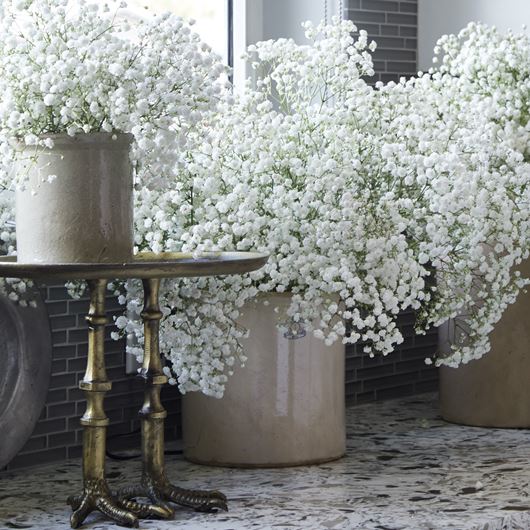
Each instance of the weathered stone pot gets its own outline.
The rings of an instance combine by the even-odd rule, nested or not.
[[[16,192],[16,224],[18,261],[23,262],[50,263],[118,262],[130,261],[133,253],[133,175],[129,155],[130,144],[132,139],[131,135],[118,135],[114,141],[109,133],[92,133],[70,137],[66,135],[53,135],[54,145],[52,149],[29,147],[21,147],[17,158],[16,170],[28,176],[26,188]],[[56,177],[49,183],[48,176]]]
[[[509,427],[530,428],[530,326],[528,320],[530,309],[530,293],[521,292],[515,303],[509,306],[491,334],[491,351],[482,358],[456,368],[442,367],[440,371],[440,397],[441,413],[444,419],[452,422],[469,425],[489,427]],[[451,323],[440,328],[440,347],[443,352],[447,350]],[[530,274],[530,261],[526,261],[520,269],[525,278]]]
[[[237,467],[276,467],[320,463],[340,458],[345,451],[344,346],[339,342],[329,348],[310,334],[295,340],[285,338],[284,332],[277,328],[277,316],[274,307],[287,307],[290,301],[289,295],[267,295],[270,305],[263,305],[263,298],[245,305],[240,323],[251,331],[244,344],[248,359],[245,368],[238,368],[229,380],[224,397],[219,400],[196,392],[186,394],[183,399],[183,425],[184,455],[188,460],[202,464]]]

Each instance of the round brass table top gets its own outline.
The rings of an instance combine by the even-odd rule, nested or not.
[[[264,254],[251,252],[202,252],[195,257],[188,253],[138,253],[131,262],[121,263],[63,263],[59,264],[29,263],[18,263],[15,256],[4,257],[0,258],[0,277],[39,279],[89,280],[94,279],[119,279],[136,278],[141,279],[156,278],[218,276],[233,274],[240,274],[259,269],[266,263],[268,256]]]

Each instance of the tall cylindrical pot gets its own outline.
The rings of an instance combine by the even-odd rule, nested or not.
[[[183,399],[183,423],[184,455],[188,460],[202,464],[239,467],[276,467],[320,463],[340,458],[345,452],[344,348],[340,341],[329,348],[310,333],[299,339],[287,339],[277,325],[275,307],[286,308],[290,302],[289,295],[274,294],[265,296],[270,304],[264,305],[263,296],[243,307],[240,323],[250,330],[250,337],[243,342],[248,359],[245,368],[237,368],[227,384],[223,399],[215,399],[196,392],[186,394]]]
[[[491,351],[482,358],[456,368],[444,367],[440,368],[440,397],[441,413],[444,419],[456,423],[477,426],[506,428],[511,427],[530,428],[530,328],[528,320],[530,309],[530,293],[521,292],[515,303],[509,306],[491,334]],[[449,346],[451,322],[440,328],[440,350],[447,350]],[[530,261],[526,261],[520,269],[524,277],[530,276]]]
[[[114,137],[104,132],[72,136],[52,134],[53,148],[20,147],[15,170],[25,176],[25,187],[16,191],[16,225],[18,261],[26,263],[58,263],[125,262],[131,260],[133,252],[133,174],[129,154],[132,135],[120,135]]]

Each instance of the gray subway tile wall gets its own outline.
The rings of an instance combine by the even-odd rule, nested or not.
[[[427,392],[435,391],[438,387],[438,371],[434,366],[425,364],[425,357],[434,354],[437,348],[438,334],[436,329],[430,331],[425,335],[416,335],[414,331],[415,315],[413,311],[407,311],[400,314],[398,320],[398,325],[404,336],[404,342],[397,347],[395,351],[387,356],[375,356],[371,359],[368,354],[364,353],[362,344],[351,345],[346,347],[346,400],[349,405],[358,404]]]
[[[68,297],[64,286],[47,286],[43,292],[52,330],[53,350],[53,372],[46,404],[33,434],[22,450],[9,465],[10,469],[44,462],[76,457],[81,454],[82,431],[78,420],[85,410],[84,393],[77,387],[84,374],[87,351],[87,326],[84,318],[88,308],[88,299],[74,300]],[[348,346],[346,352],[346,395],[348,404],[362,403],[437,389],[437,370],[424,364],[423,358],[436,350],[437,337],[436,330],[425,336],[414,336],[414,313],[406,312],[398,319],[406,340],[391,356],[371,358],[362,352],[362,345]],[[360,29],[366,29],[370,37],[380,43],[375,55],[376,77],[386,82],[416,72],[417,1],[385,0],[351,0],[345,6],[345,16],[353,20]],[[110,323],[105,344],[108,374],[113,383],[106,405],[110,422],[108,448],[112,450],[139,446],[139,424],[137,414],[143,399],[142,382],[125,374],[124,344],[110,339]],[[164,404],[169,411],[166,435],[168,439],[177,439],[181,436],[180,407],[180,395],[175,387],[166,386],[162,392]],[[115,298],[109,296],[107,303],[110,314],[119,314],[121,310]]]
[[[398,81],[401,76],[414,74],[417,69],[417,0],[348,0],[345,6],[345,16],[356,24],[358,28],[366,30],[370,40],[374,40],[379,44],[373,56],[376,74],[374,79],[385,82],[392,81]]]
[[[361,344],[346,347],[346,398],[348,404],[356,404],[436,390],[438,386],[438,370],[433,366],[426,365],[424,361],[426,356],[434,354],[437,348],[437,330],[433,329],[424,336],[416,336],[414,332],[415,314],[411,311],[400,314],[398,322],[404,336],[404,343],[397,347],[396,351],[387,357],[379,356],[372,358],[365,354]],[[345,5],[345,17],[353,21],[359,29],[368,31],[369,40],[375,40],[379,45],[374,54],[375,79],[385,82],[398,81],[400,77],[413,75],[417,70],[417,0],[348,0]]]

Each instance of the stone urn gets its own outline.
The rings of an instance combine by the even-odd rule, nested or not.
[[[16,171],[25,176],[25,187],[16,191],[16,228],[18,261],[28,263],[50,263],[125,262],[131,260],[133,252],[133,174],[129,154],[132,136],[123,134],[115,136],[105,133],[92,133],[73,136],[65,135],[50,135],[54,143],[53,148],[21,146],[17,154]]]
[[[509,306],[491,334],[491,351],[482,358],[456,368],[440,367],[440,404],[442,417],[449,421],[467,425],[504,428],[511,427],[530,428],[530,327],[528,317],[530,310],[530,292],[521,292],[515,303]],[[451,322],[440,328],[440,348],[442,352],[448,350]],[[520,268],[522,275],[527,278],[530,274],[530,261],[526,261]]]
[[[243,342],[248,359],[245,368],[239,367],[228,381],[224,398],[217,399],[195,392],[183,396],[183,426],[184,456],[190,461],[201,464],[236,467],[278,467],[322,463],[340,458],[345,452],[344,346],[340,341],[329,347],[309,333],[298,339],[286,338],[284,330],[278,328],[275,307],[286,309],[290,302],[290,295],[272,294],[265,296],[270,304],[264,305],[264,296],[244,306],[240,323],[250,330],[250,337]]]

